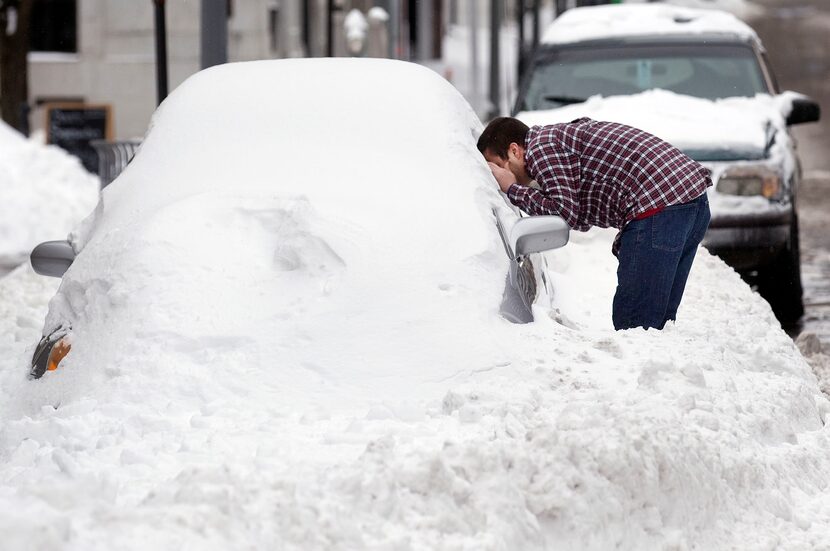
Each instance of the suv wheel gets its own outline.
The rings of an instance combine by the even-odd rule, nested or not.
[[[794,213],[790,231],[790,240],[787,248],[781,252],[771,265],[758,272],[758,291],[769,303],[774,313],[783,326],[792,326],[800,319],[804,312],[802,298],[803,292],[801,278],[799,243],[799,231],[797,217]]]

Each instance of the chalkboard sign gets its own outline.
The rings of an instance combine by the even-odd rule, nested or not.
[[[46,122],[47,142],[58,146],[79,158],[86,169],[93,173],[98,174],[98,156],[90,142],[97,139],[111,140],[111,105],[73,104],[64,104],[46,104]]]

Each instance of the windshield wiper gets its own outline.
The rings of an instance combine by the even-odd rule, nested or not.
[[[581,98],[566,96],[557,96],[546,96],[543,98],[547,101],[552,101],[557,102],[563,104],[573,104],[585,102],[588,98]]]

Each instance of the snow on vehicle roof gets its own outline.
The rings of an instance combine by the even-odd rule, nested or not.
[[[304,194],[356,220],[390,218],[399,206],[385,198],[390,192],[405,192],[411,196],[469,191],[487,167],[483,162],[474,168],[455,164],[462,142],[466,153],[475,153],[475,138],[482,124],[457,90],[434,72],[414,63],[374,59],[296,59],[225,64],[195,74],[175,90],[157,110],[149,131],[136,157],[104,194],[109,209],[119,208],[119,216],[138,217],[186,196],[212,191],[252,189]],[[426,157],[451,171],[442,178],[434,176]],[[458,183],[449,189],[445,182],[453,180]]]
[[[571,9],[555,19],[548,27],[542,38],[542,44],[565,44],[599,39],[662,36],[676,36],[710,34],[722,34],[749,40],[758,40],[756,33],[747,25],[730,13],[717,10],[689,8],[664,4],[634,4],[584,7]]]
[[[661,89],[655,89],[627,96],[593,97],[584,102],[547,110],[519,112],[516,116],[529,125],[563,123],[582,117],[588,117],[596,120],[618,122],[639,128],[656,135],[682,149],[695,150],[716,148],[748,152],[763,152],[768,142],[767,125],[775,123],[783,128],[786,100],[793,95],[777,97],[760,94],[752,98],[740,97],[711,100],[684,95]]]

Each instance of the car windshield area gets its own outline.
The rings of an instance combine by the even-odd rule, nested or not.
[[[754,50],[750,46],[738,44],[702,44],[653,44],[621,45],[586,48],[564,48],[543,53],[533,66],[529,83],[517,107],[519,111],[544,110],[581,102],[594,95],[610,96],[634,94],[653,89],[663,89],[677,93],[711,100],[739,96],[750,97],[760,93],[770,93]]]

